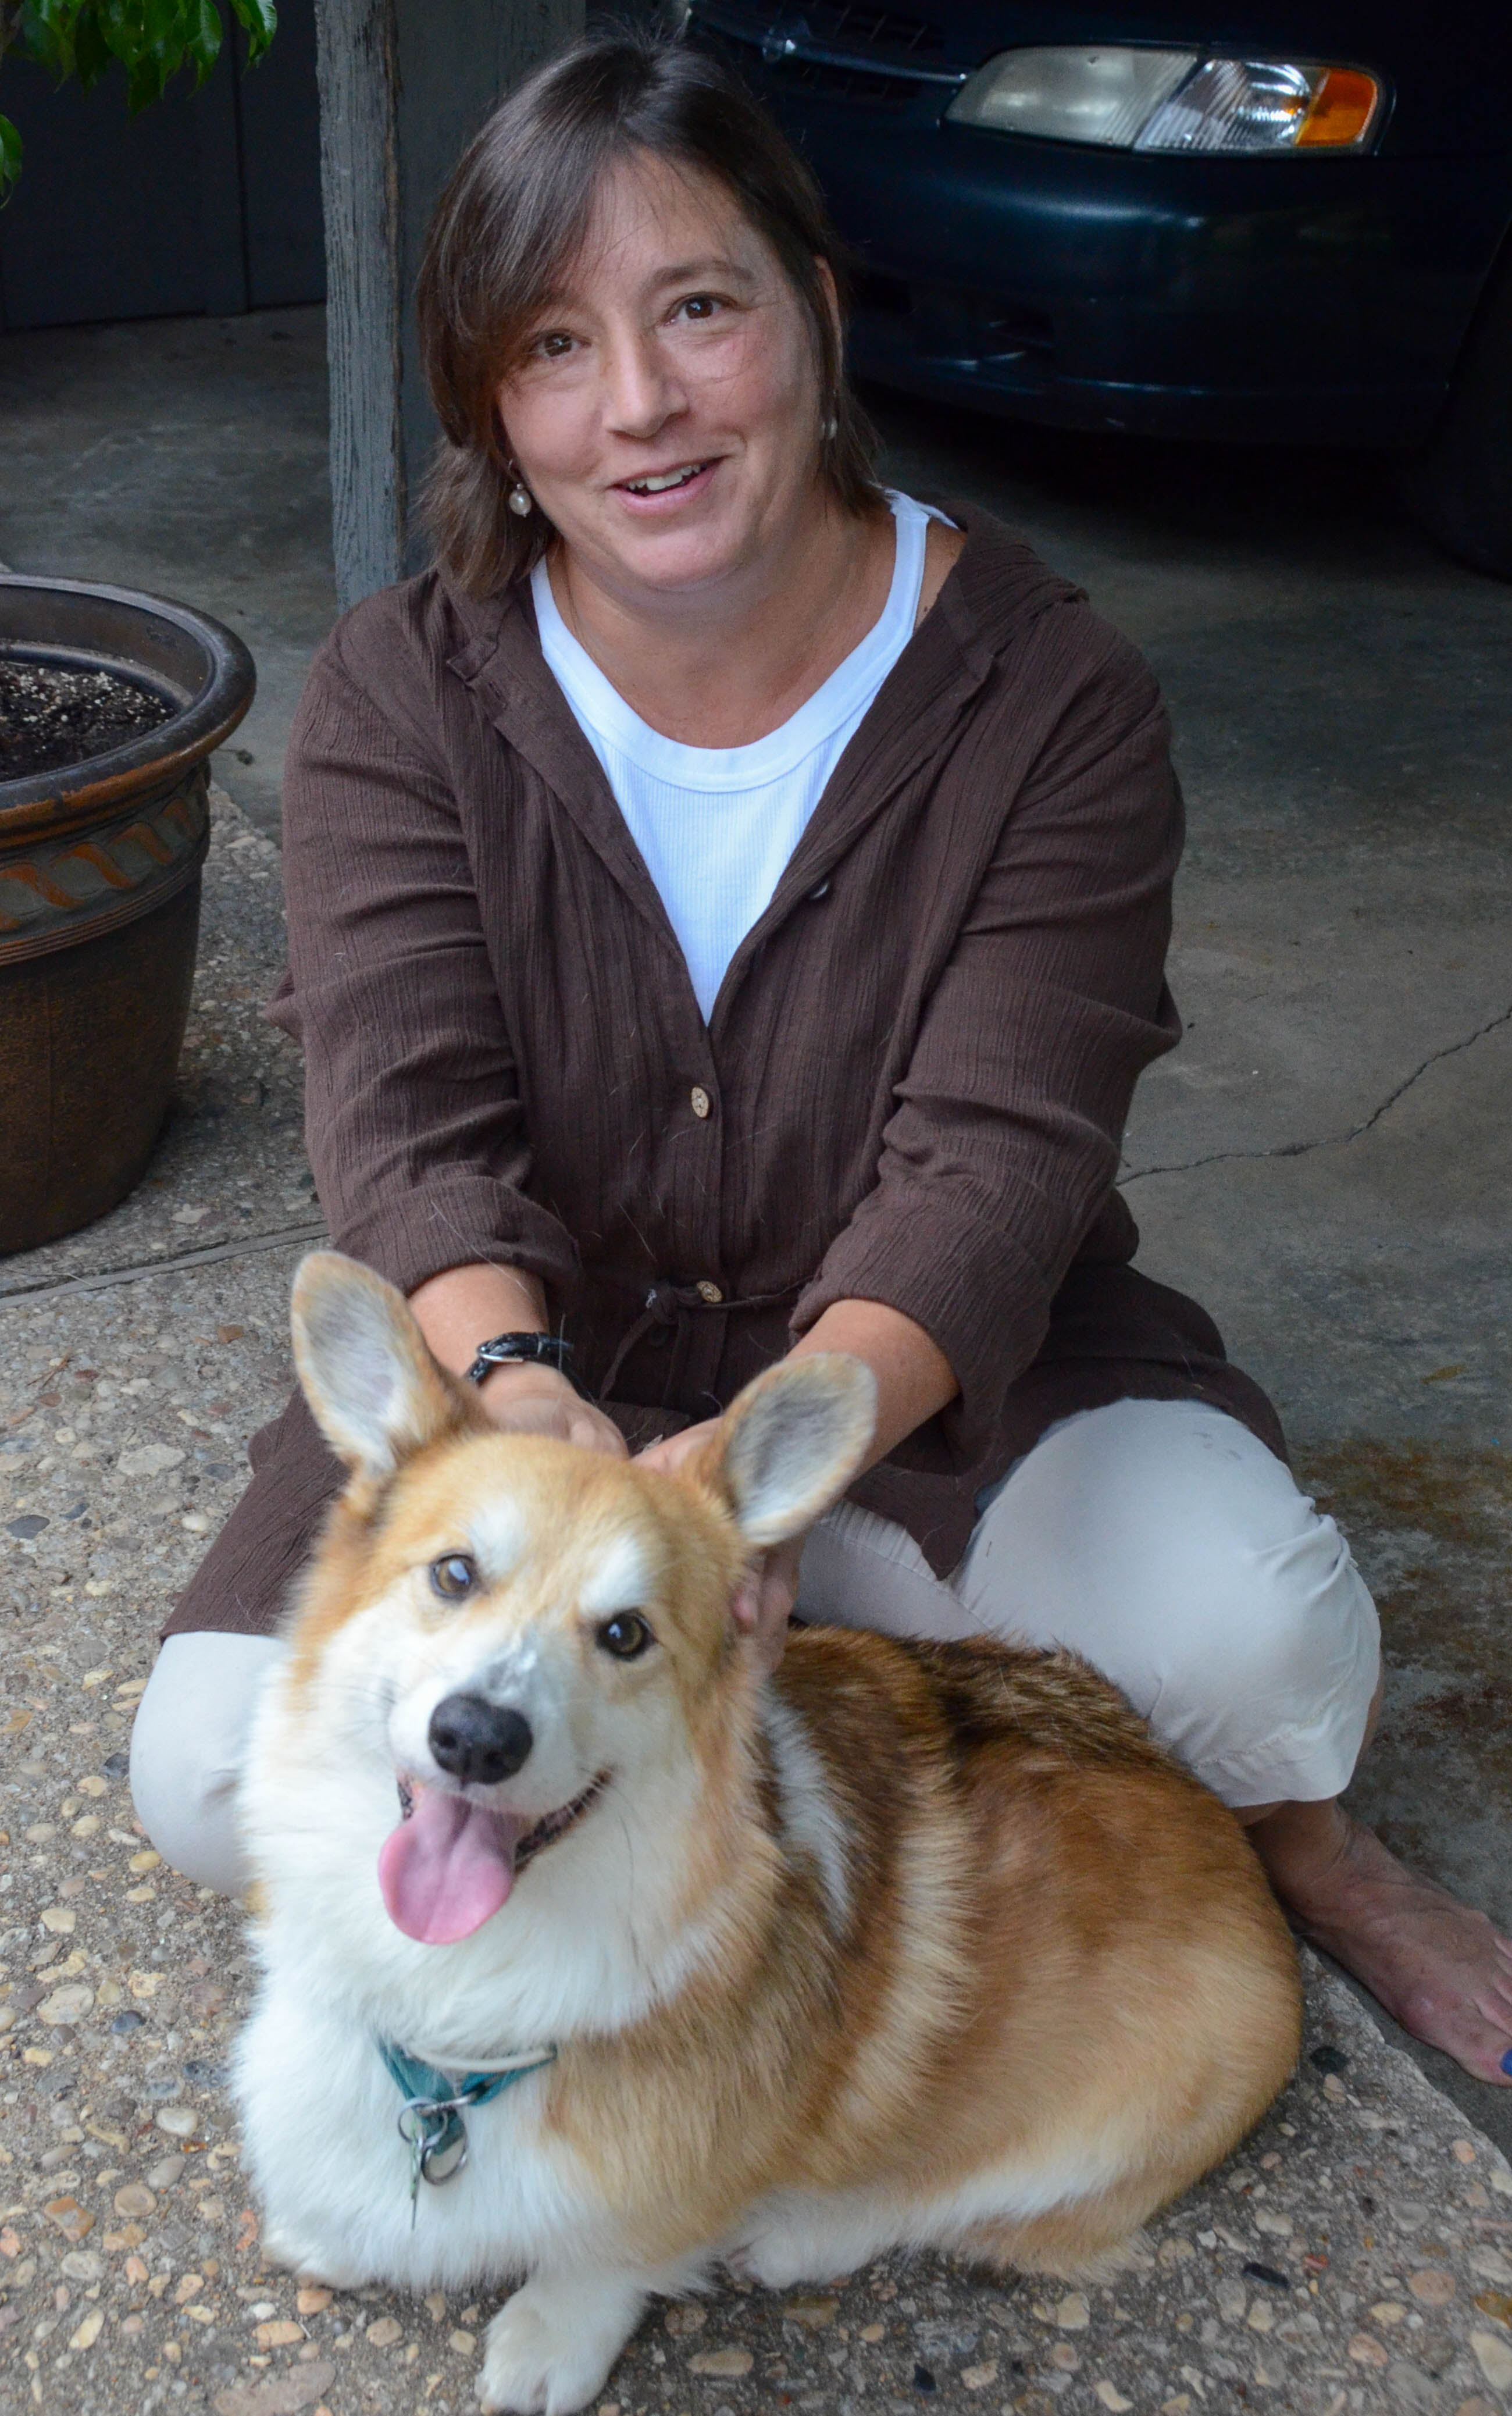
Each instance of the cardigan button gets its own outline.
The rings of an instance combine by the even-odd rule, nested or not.
[[[721,1288],[716,1283],[708,1279],[699,1280],[695,1288],[702,1301],[706,1305],[712,1306],[721,1305],[724,1297]]]
[[[712,1101],[709,1093],[701,1085],[693,1085],[690,1094],[690,1102],[693,1113],[701,1120],[707,1119],[711,1112]]]

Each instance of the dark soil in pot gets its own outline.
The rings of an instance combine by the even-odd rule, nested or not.
[[[202,862],[208,838],[207,759],[245,715],[256,681],[250,655],[232,631],[172,600],[76,581],[0,574],[0,1254],[34,1248],[87,1224],[114,1207],[145,1170],[168,1109],[192,986]]]
[[[0,656],[0,782],[82,763],[158,727],[175,710],[170,700],[120,675],[101,670],[75,671]]]

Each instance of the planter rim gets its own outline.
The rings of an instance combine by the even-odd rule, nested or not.
[[[0,844],[44,827],[62,827],[129,805],[147,788],[177,780],[206,757],[241,723],[257,687],[255,663],[243,640],[218,620],[169,597],[107,583],[12,572],[0,574],[0,597],[20,591],[101,600],[167,623],[196,642],[204,663],[202,685],[189,702],[152,730],[75,763],[0,782]],[[130,656],[117,653],[110,657],[126,672],[132,668]],[[80,634],[81,650],[98,652]],[[63,650],[68,641],[40,641]]]

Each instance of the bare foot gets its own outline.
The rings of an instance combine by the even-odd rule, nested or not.
[[[1304,1936],[1353,1973],[1410,2033],[1447,2052],[1482,2081],[1512,2085],[1512,1941],[1499,1935],[1488,1918],[1399,1862],[1370,1831],[1333,1803],[1278,1804],[1248,1828],[1278,1895]]]

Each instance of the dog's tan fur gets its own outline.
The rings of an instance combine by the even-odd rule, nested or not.
[[[1294,2063],[1299,2031],[1295,1955],[1272,1895],[1233,1818],[1166,1759],[1111,1688],[1069,1655],[1020,1655],[990,1646],[908,1647],[878,1636],[812,1629],[793,1635],[778,1685],[803,1713],[857,1850],[854,1928],[836,1939],[813,1866],[781,1853],[733,1670],[702,1674],[693,1729],[710,1819],[703,1887],[718,1892],[727,1918],[720,1963],[646,2023],[593,2047],[554,2080],[552,2117],[659,2258],[725,2232],[745,2205],[775,2190],[883,2189],[903,2199],[948,2200],[986,2167],[1039,2165],[1085,2137],[1143,2137],[1143,2167],[1110,2193],[1026,2223],[964,2227],[960,2245],[991,2262],[1070,2274],[1125,2241],[1146,2216],[1218,2160],[1262,2114]]]
[[[745,1422],[773,1413],[772,1387],[834,1384],[833,1361],[773,1370],[736,1403],[700,1467],[683,1478],[491,1427],[475,1397],[435,1368],[401,1311],[412,1368],[405,1431],[388,1471],[365,1462],[331,1520],[295,1621],[280,1735],[292,1742],[319,1717],[329,1656],[345,1624],[380,1603],[491,1649],[502,1638],[550,1638],[620,1723],[660,1719],[692,1766],[678,1833],[664,1839],[675,1895],[660,1927],[700,1940],[636,2019],[567,2036],[541,2086],[540,2150],[564,2156],[647,2273],[754,2241],[748,2270],[771,2277],[762,2231],[834,2206],[870,2239],[880,2205],[897,2240],[930,2241],[990,2263],[1075,2276],[1096,2272],[1149,2214],[1217,2161],[1254,2122],[1287,2077],[1298,2049],[1299,1997],[1294,1951],[1255,1857],[1232,1816],[1161,1751],[1112,1687],[1073,1658],[979,1645],[914,1646],[863,1632],[796,1630],[768,1694],[730,1605],[751,1548],[733,1472]],[[478,1504],[502,1492],[522,1507],[529,1537],[516,1571],[461,1608],[416,1596],[412,1573],[457,1546]],[[597,1651],[578,1606],[588,1572],[627,1534],[638,1537],[657,1651],[627,1664]],[[774,1722],[797,1722],[843,1870],[787,1822]],[[520,1879],[519,1890],[550,1888],[552,1856],[592,1853],[597,1809]],[[341,1446],[328,1368],[306,1349],[302,1372],[315,1408]],[[819,1484],[821,1507],[857,1457],[853,1441]],[[506,1933],[516,1898],[487,1927]]]

